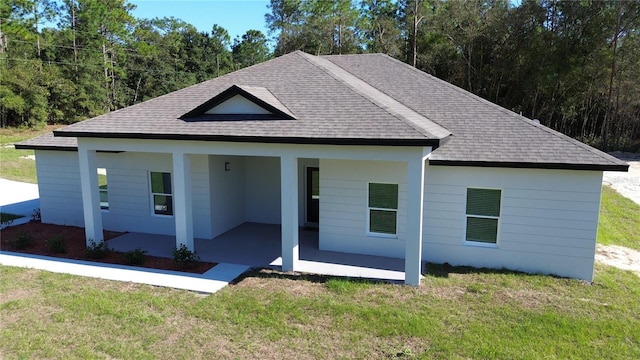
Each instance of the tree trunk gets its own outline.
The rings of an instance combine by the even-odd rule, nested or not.
[[[421,0],[414,0],[413,17],[413,25],[412,48],[412,64],[414,68],[417,66],[417,44],[418,26],[423,18],[419,17],[418,13],[420,5]]]
[[[72,4],[71,8],[72,16],[72,33],[73,43],[74,63],[74,67],[76,78],[77,80],[78,74],[78,53],[76,37],[76,18],[75,5],[75,1],[73,1]]]
[[[106,45],[105,41],[106,39],[106,29],[104,25],[100,25],[100,30],[102,37],[102,43],[103,65],[104,74],[105,94],[105,111],[109,112],[111,107],[110,105],[109,84],[109,75],[108,62]]]
[[[621,2],[616,2],[616,30],[613,39],[612,48],[612,56],[611,71],[609,81],[609,86],[607,100],[607,107],[602,129],[602,146],[605,151],[608,149],[609,136],[612,107],[613,84],[614,84],[616,69],[616,59],[618,39],[620,32],[621,10]]]
[[[37,55],[39,59],[41,55],[41,49],[39,33],[39,26],[38,21],[39,23],[38,8],[38,3],[36,0],[34,3],[34,18],[36,37]]]

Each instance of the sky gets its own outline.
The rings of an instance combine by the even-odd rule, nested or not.
[[[199,31],[210,32],[214,23],[227,30],[232,40],[238,36],[242,36],[247,30],[254,29],[262,32],[269,37],[264,16],[269,10],[266,6],[271,2],[268,0],[141,0],[128,0],[129,3],[136,5],[136,9],[131,13],[135,18],[175,17],[195,26]]]

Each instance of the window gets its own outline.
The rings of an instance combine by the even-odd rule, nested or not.
[[[393,235],[397,235],[397,220],[398,198],[398,184],[369,183],[368,196],[368,221],[369,219],[368,230],[371,233]]]
[[[154,172],[150,172],[151,194],[153,206],[153,214],[160,215],[166,215],[170,216],[173,215],[172,189],[171,178],[171,173]]]
[[[101,210],[109,210],[108,189],[107,170],[104,168],[97,168],[99,188],[100,200],[100,206]]]
[[[497,244],[498,223],[500,214],[501,200],[501,190],[469,188],[467,190],[466,217],[466,241],[489,244]]]

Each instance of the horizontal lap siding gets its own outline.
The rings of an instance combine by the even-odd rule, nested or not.
[[[116,154],[110,153],[97,153],[97,167],[107,169],[109,210],[102,213],[104,228],[110,230],[175,235],[175,222],[173,217],[160,217],[151,215],[151,204],[148,175],[149,171],[172,172],[172,159],[170,154],[158,154],[125,152]],[[43,222],[65,225],[84,226],[78,156],[77,152],[42,151],[38,150],[36,154],[42,218]],[[194,236],[207,238],[210,234],[210,221],[208,176],[208,162],[206,156],[192,156],[192,182],[194,217]]]
[[[274,224],[281,224],[280,159],[273,157],[244,157],[245,172],[244,187],[246,213],[245,216],[246,221],[251,222]]]
[[[549,273],[590,280],[592,276],[601,188],[601,172],[587,171],[516,169],[427,166],[425,177],[423,259],[428,261],[497,268],[503,267],[531,272]],[[494,188],[502,190],[502,198],[497,249],[464,245],[464,238],[466,191],[467,187]]]
[[[73,152],[35,150],[40,201],[41,219],[43,223],[77,226],[84,226],[79,166],[77,153]]]
[[[207,155],[191,155],[192,175],[192,197],[193,215],[194,237],[207,239],[212,238],[210,189],[209,180],[209,160]]]
[[[245,175],[244,166],[244,160],[242,157],[226,156],[219,156],[211,155],[209,158],[209,167],[211,175],[211,181],[208,185],[211,193],[210,201],[211,205],[211,234],[210,238],[214,238],[219,235],[239,225],[245,221],[245,212],[244,179]],[[226,170],[226,163],[228,163],[229,171]]]
[[[175,217],[156,216],[152,214],[149,179],[149,172],[168,172],[173,173],[172,158],[171,154],[160,154],[125,152],[116,154],[104,153],[98,153],[98,166],[106,168],[107,172],[109,203],[109,212],[103,212],[104,227],[113,230],[171,235],[175,235]],[[211,233],[210,221],[208,159],[205,155],[191,155],[192,197],[194,229],[194,237],[209,238]]]
[[[111,230],[175,235],[174,217],[160,217],[152,215],[148,175],[149,171],[166,172],[172,172],[172,159],[170,154],[156,154],[125,152],[116,154],[104,153],[98,153],[98,167],[106,168],[107,173],[109,204],[109,210],[103,213],[103,219],[104,227]]]
[[[407,170],[406,163],[375,161],[360,161],[328,160],[320,159],[320,218],[319,247],[323,250],[386,256],[402,258],[405,250],[404,241],[406,222],[406,201],[407,197],[406,176]],[[367,236],[367,208],[368,182],[394,183],[399,185],[398,223],[398,238],[392,238],[373,236]]]

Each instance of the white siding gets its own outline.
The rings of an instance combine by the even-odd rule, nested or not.
[[[539,273],[546,273],[592,280],[600,197],[602,172],[593,171],[546,170],[427,166],[425,175],[423,260],[432,262],[495,268],[506,268]],[[469,186],[502,189],[502,199],[497,249],[464,245],[466,190]]]
[[[260,106],[240,95],[236,95],[221,103],[205,112],[207,114],[272,114],[270,112]]]
[[[36,163],[40,201],[41,218],[43,223],[76,226],[84,226],[78,156],[76,152],[35,150]]]
[[[247,157],[244,159],[245,169],[245,189],[246,221],[251,222],[274,224],[281,224],[280,193],[280,162],[279,158],[271,157]]]
[[[211,211],[212,237],[215,237],[241,224],[245,221],[245,211],[246,213],[244,192],[245,166],[243,157],[223,156],[212,156],[209,156],[209,163],[211,174],[210,190],[211,196]],[[229,171],[225,171],[225,163],[229,162]]]
[[[327,250],[351,253],[356,253],[403,258],[405,249],[404,241],[406,222],[406,181],[407,165],[403,162],[331,160],[320,159],[320,215],[319,246],[321,250]],[[394,183],[399,185],[398,232],[398,238],[393,238],[367,235],[367,196],[368,182]]]
[[[170,154],[157,154],[124,152],[122,153],[98,153],[98,167],[107,169],[109,210],[102,213],[104,228],[110,230],[175,235],[175,222],[173,217],[152,216],[148,171],[172,172],[172,162]],[[79,173],[78,156],[76,152],[45,151],[38,150],[36,154],[42,218],[43,222],[65,225],[84,226]],[[211,238],[209,194],[209,174],[207,157],[203,155],[192,155],[192,182],[194,217],[194,237]]]

